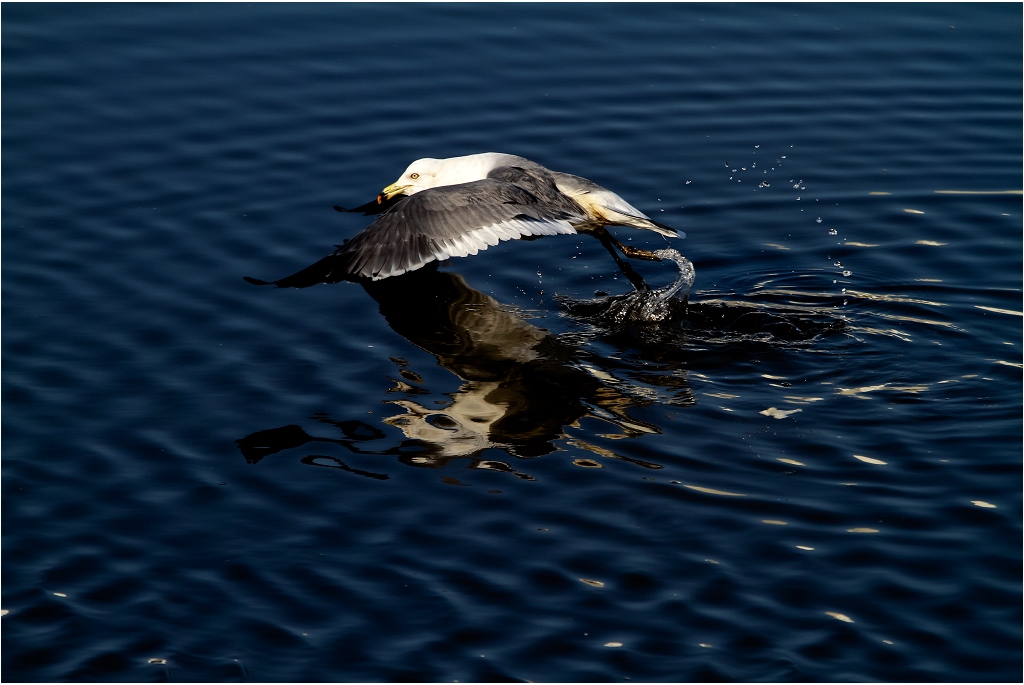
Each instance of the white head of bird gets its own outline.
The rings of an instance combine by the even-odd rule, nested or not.
[[[488,173],[513,156],[500,153],[481,153],[472,155],[442,159],[425,158],[413,161],[396,182],[383,189],[380,196],[387,200],[399,194],[412,195],[420,191],[433,188],[477,181],[486,178]]]

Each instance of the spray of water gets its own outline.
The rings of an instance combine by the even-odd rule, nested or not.
[[[609,309],[607,314],[615,323],[634,322],[662,322],[681,306],[685,308],[688,301],[689,293],[695,278],[695,270],[691,262],[674,249],[664,249],[653,252],[663,260],[675,263],[679,269],[679,274],[675,281],[664,287],[654,290],[635,291],[614,302]]]

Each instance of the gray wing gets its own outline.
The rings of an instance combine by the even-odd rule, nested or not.
[[[431,261],[475,254],[501,241],[530,236],[577,233],[572,225],[586,220],[585,212],[570,199],[558,192],[550,178],[543,170],[504,167],[491,172],[490,177],[479,181],[422,191],[403,200],[379,217],[366,229],[335,252],[336,266],[352,276],[378,280],[420,268]]]

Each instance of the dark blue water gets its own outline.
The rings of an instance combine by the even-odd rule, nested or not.
[[[8,681],[625,681],[1020,681],[1021,667],[1022,22],[1020,5],[4,5],[2,9],[3,445],[3,678]],[[615,229],[630,246],[679,249],[697,268],[688,308],[647,324],[610,316],[633,289],[600,244],[585,235],[506,243],[391,286],[322,285],[298,291],[254,287],[241,277],[279,278],[314,262],[370,221],[331,210],[369,201],[416,157],[509,151],[601,183],[688,238],[670,243],[652,233]],[[652,289],[673,282],[671,263],[635,264]]]

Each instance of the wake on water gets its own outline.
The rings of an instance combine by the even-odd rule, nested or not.
[[[695,279],[695,268],[689,260],[673,248],[653,252],[664,261],[672,262],[678,267],[678,275],[672,283],[659,289],[639,288],[625,294],[588,300],[561,299],[568,315],[603,327],[636,329],[639,334],[658,332],[659,336],[672,332],[684,335],[689,341],[716,342],[759,341],[766,342],[808,342],[824,334],[844,330],[847,322],[835,313],[834,307],[790,305],[756,301],[733,301],[719,298],[690,302],[690,292]]]

